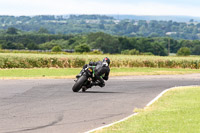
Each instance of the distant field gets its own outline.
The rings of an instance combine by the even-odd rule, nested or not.
[[[102,55],[72,54],[67,55],[65,54],[35,54],[7,53],[0,53],[0,68],[48,68],[52,67],[59,68],[79,68],[90,61],[96,61],[101,60],[106,56],[110,58],[111,60],[111,67],[141,67],[162,68],[186,68],[199,69],[200,63],[200,57],[198,56],[180,57],[172,56],[168,57],[154,56],[143,56],[121,55]]]

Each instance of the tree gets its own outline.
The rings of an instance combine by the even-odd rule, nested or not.
[[[18,29],[17,29],[13,27],[9,27],[11,28],[8,28],[6,33],[9,34],[17,34]]]
[[[194,22],[194,19],[190,19],[189,22]]]
[[[121,51],[121,54],[128,55],[129,54],[129,50],[125,50]]]
[[[128,39],[125,37],[119,37],[118,39],[120,44],[119,48],[120,46],[120,50],[131,49],[133,48],[129,40],[130,39]]]
[[[196,45],[194,48],[192,53],[196,55],[200,55],[200,45]]]
[[[34,43],[29,43],[27,46],[28,49],[31,50],[37,50],[38,48],[38,46]]]
[[[122,54],[129,55],[139,55],[139,51],[135,49],[130,49],[132,50],[124,50],[120,53]]]
[[[90,33],[88,36],[88,37],[87,41],[90,46],[95,49],[99,49],[105,53],[118,53],[119,51],[119,41],[117,37],[112,36],[108,34],[106,34],[102,32],[98,32],[96,33]]]
[[[4,43],[3,42],[2,47],[4,49],[16,49],[17,47],[13,42],[9,41]]]
[[[105,29],[105,28],[104,24],[99,24],[99,28],[101,29]]]
[[[13,44],[17,47],[15,48],[19,50],[21,49],[24,49],[24,45],[21,43],[15,43]]]
[[[133,50],[129,50],[129,54],[132,55],[139,55],[139,51],[135,49],[131,49]]]
[[[75,48],[75,52],[80,52],[81,53],[86,52],[90,52],[90,47],[86,44],[79,44],[81,45],[77,45]]]
[[[177,53],[178,56],[189,56],[191,53],[190,49],[187,47],[183,47],[179,49]]]
[[[54,46],[58,46],[59,44],[53,40],[52,41],[40,44],[39,47],[40,49],[45,50],[49,50],[53,48]]]
[[[152,44],[151,42],[152,50],[153,51],[148,51],[146,52],[150,52],[154,54],[154,55],[167,56],[167,51],[164,47],[163,45],[158,42],[153,42]]]
[[[44,33],[48,34],[50,32],[45,28],[43,28],[41,27],[38,32],[39,33]]]
[[[60,46],[55,46],[52,48],[52,52],[61,52],[62,50]]]

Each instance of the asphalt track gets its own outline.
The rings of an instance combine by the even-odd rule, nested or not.
[[[118,77],[112,77],[106,84],[105,88],[95,87],[84,93],[73,93],[71,89],[74,83],[73,79],[42,79],[20,80],[0,80],[0,133],[73,133],[81,133],[116,121],[128,116],[133,113],[134,108],[142,108],[149,102],[165,89],[176,86],[196,85],[200,85],[200,74],[191,74],[182,76],[178,75],[172,76],[168,75],[164,76],[140,76]]]

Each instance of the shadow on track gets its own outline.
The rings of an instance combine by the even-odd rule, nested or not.
[[[85,92],[80,92],[83,93],[124,93],[122,92],[112,92],[100,91],[87,91]]]

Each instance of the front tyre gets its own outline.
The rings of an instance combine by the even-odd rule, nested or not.
[[[72,88],[73,92],[78,92],[82,87],[82,86],[87,79],[87,77],[85,76],[81,76],[77,81]]]

